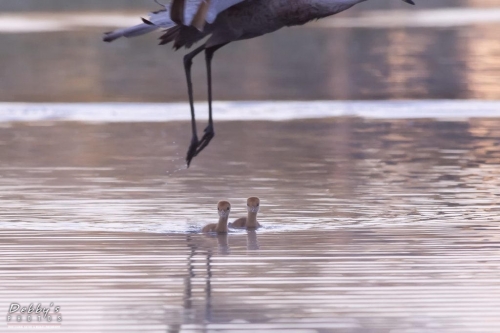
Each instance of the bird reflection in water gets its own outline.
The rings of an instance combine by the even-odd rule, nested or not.
[[[213,276],[212,268],[213,266],[213,250],[215,247],[214,239],[217,239],[217,253],[220,255],[226,255],[230,254],[230,249],[227,234],[205,234],[203,238],[194,238],[192,234],[186,235],[186,241],[189,252],[187,259],[187,273],[184,279],[184,285],[182,319],[182,323],[172,324],[174,323],[168,323],[167,333],[176,333],[182,331],[186,325],[194,325],[199,324],[199,319],[197,315],[203,313],[205,325],[212,322],[213,317],[212,298],[212,294],[213,290],[211,281]],[[195,287],[193,281],[197,277],[195,269],[195,258],[197,254],[204,256],[205,266],[205,271],[204,304],[202,309],[198,308],[194,302],[193,291]],[[247,250],[255,251],[260,249],[256,230],[247,230]],[[207,238],[211,240],[210,242],[204,242]],[[206,330],[205,326],[202,330]]]
[[[252,251],[261,249],[260,248],[260,246],[258,242],[257,232],[254,230],[247,230],[247,250],[252,250]]]

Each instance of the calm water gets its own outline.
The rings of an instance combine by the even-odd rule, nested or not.
[[[481,118],[464,121],[420,119],[380,120],[344,117],[337,118],[280,122],[218,122],[216,140],[195,161],[191,169],[183,169],[183,158],[189,141],[188,122],[150,123],[106,123],[96,124],[53,122],[1,123],[0,144],[0,309],[7,310],[11,302],[61,305],[62,329],[48,328],[52,332],[202,332],[213,331],[328,332],[498,332],[500,328],[500,240],[499,236],[500,118]],[[262,201],[260,221],[265,227],[255,233],[232,232],[226,237],[212,237],[197,233],[202,226],[217,219],[216,201],[225,197],[233,203],[232,218],[243,215],[246,196],[259,195]],[[1,322],[2,331],[15,329]]]
[[[139,104],[0,104],[0,312],[6,316],[11,303],[60,306],[63,322],[40,327],[49,332],[266,332],[413,333],[500,332],[500,281],[500,107],[494,103],[475,102],[301,103],[215,103],[216,138],[187,171],[183,161],[190,138],[187,106],[141,103],[187,100],[181,53],[157,45],[156,35],[108,44],[101,42],[101,32],[133,23],[148,10],[158,8],[152,1],[112,0],[106,1],[18,0],[0,2],[0,102],[135,102]],[[216,100],[323,100],[464,99],[498,100],[500,96],[500,11],[497,0],[462,0],[420,1],[416,9],[395,0],[371,0],[338,17],[228,46],[217,53],[214,63],[214,92]],[[236,231],[221,237],[199,234],[200,227],[217,219],[216,202],[228,198],[233,208],[231,219],[245,214],[245,197],[257,195],[262,201],[260,220],[264,227],[256,232]],[[206,99],[205,71],[201,57],[194,65],[195,94],[198,101]],[[34,332],[4,319],[0,319],[0,331]],[[199,106],[199,117],[206,118],[206,105]],[[54,119],[79,120],[59,123]]]

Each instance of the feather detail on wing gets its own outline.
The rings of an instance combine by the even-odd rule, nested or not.
[[[184,14],[186,10],[185,6],[186,8],[185,0],[179,0],[175,1],[175,0],[172,3],[170,12],[171,20],[177,24],[179,25],[183,25],[185,21],[185,20]]]
[[[149,19],[142,19],[143,23],[138,25],[126,28],[119,29],[109,32],[105,33],[103,40],[107,42],[111,42],[119,38],[124,37],[134,37],[142,35],[160,29],[160,28],[169,29],[175,26],[176,24],[171,18],[169,6],[161,5],[163,9],[149,14]]]
[[[110,42],[121,37],[133,37],[145,34],[161,28],[167,30],[177,26],[192,26],[202,32],[206,23],[212,24],[219,14],[229,8],[241,2],[251,0],[173,0],[165,5],[160,4],[163,8],[155,12],[150,13],[148,19],[143,19],[143,23],[132,27],[121,29],[106,33],[103,39],[105,41]],[[165,40],[171,40],[170,36]]]
[[[218,14],[227,9],[239,3],[247,0],[172,0],[171,11],[171,20],[177,23],[181,22],[183,25],[196,27],[198,30],[202,30],[205,22],[212,23],[214,22]],[[184,15],[180,15],[183,10]]]
[[[206,17],[210,7],[210,1],[212,0],[204,0],[206,1],[202,1],[191,23],[191,25],[198,29],[198,30],[202,31],[206,21]]]
[[[149,22],[158,27],[167,29],[172,27],[178,24],[174,19],[176,16],[172,10],[176,11],[180,10],[172,7],[174,6],[164,5],[160,5],[165,8],[149,14]]]
[[[145,23],[131,27],[120,29],[113,31],[105,33],[103,40],[106,42],[111,42],[121,37],[126,37],[128,38],[142,35],[159,29],[159,27]]]

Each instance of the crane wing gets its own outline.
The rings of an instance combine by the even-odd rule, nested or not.
[[[173,0],[169,3],[161,6],[165,8],[156,12],[150,13],[148,21],[159,27],[165,28],[169,28],[175,25],[196,26],[200,31],[206,22],[210,23],[214,22],[218,14],[230,7],[244,1],[250,1],[248,0]]]
[[[149,14],[149,19],[143,19],[143,23],[132,27],[121,29],[106,33],[103,40],[109,42],[121,37],[133,37],[145,34],[158,29],[162,28],[167,30],[177,25],[193,26],[202,31],[206,22],[213,23],[217,17],[218,14],[240,2],[252,0],[172,0],[171,2],[160,6],[164,7],[160,10]]]
[[[194,26],[201,31],[205,23],[205,22],[212,23],[214,22],[218,14],[230,7],[247,0],[172,0],[170,10],[171,20],[179,24],[190,26]]]
[[[179,2],[174,0],[169,3],[165,4],[159,4],[164,8],[160,10],[150,13],[148,21],[143,19],[144,23],[149,25],[167,29],[171,28],[177,25],[191,25],[192,20],[196,14],[203,0],[188,0],[186,4],[186,2]],[[189,22],[189,24],[185,24],[185,22]]]

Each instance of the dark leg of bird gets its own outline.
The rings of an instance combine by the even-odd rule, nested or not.
[[[196,156],[197,147],[199,146],[199,141],[197,136],[197,132],[195,116],[194,102],[192,82],[191,77],[191,73],[192,61],[194,57],[200,53],[206,48],[204,44],[184,57],[184,64],[187,81],[188,91],[191,113],[192,137],[191,143],[187,153],[186,161],[188,168],[190,164],[193,157]]]
[[[197,155],[208,145],[215,135],[212,114],[212,75],[211,64],[213,57],[214,53],[219,49],[228,44],[223,44],[211,47],[205,49],[206,63],[207,70],[208,92],[209,116],[209,122],[208,126],[204,129],[204,135],[201,140],[196,151],[195,156]]]

